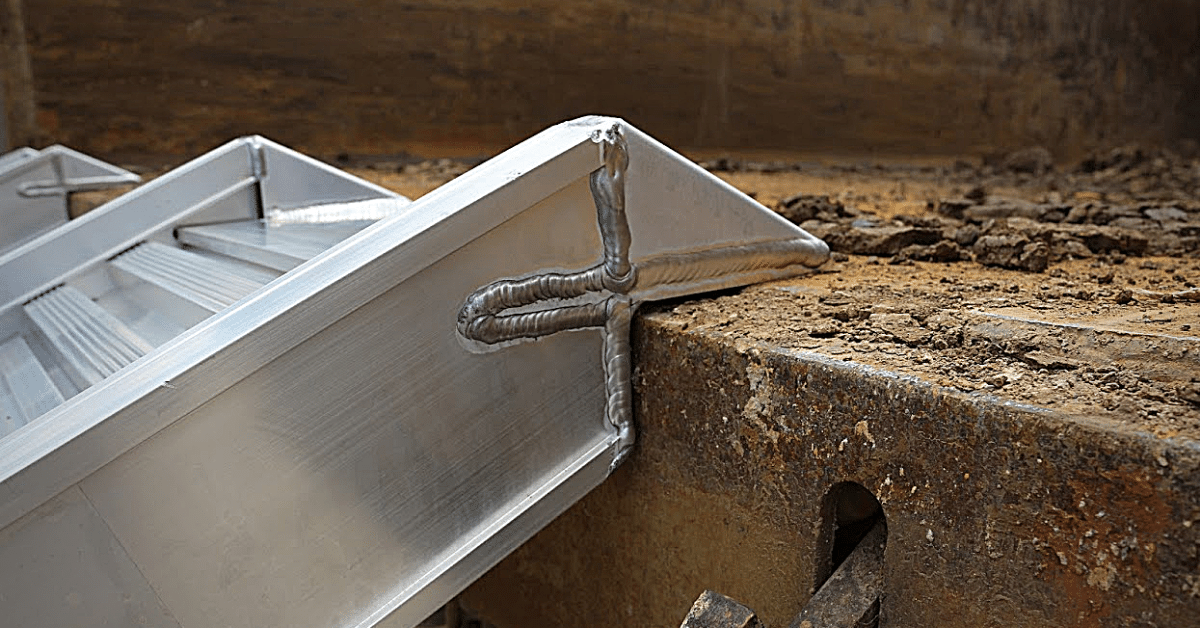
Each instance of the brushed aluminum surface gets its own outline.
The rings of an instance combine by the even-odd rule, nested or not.
[[[281,272],[239,259],[203,250],[183,250],[172,234],[194,221],[261,221],[263,195],[271,196],[272,181],[267,168],[279,178],[302,178],[325,183],[326,192],[315,199],[319,207],[337,206],[332,192],[344,195],[342,205],[378,205],[403,209],[408,200],[256,136],[233,141],[78,219],[0,256],[0,290],[7,302],[0,307],[0,337],[18,341],[60,394],[53,405],[21,403],[30,392],[10,389],[36,370],[24,370],[25,360],[0,362],[0,376],[10,384],[0,399],[9,410],[2,417],[6,433],[22,427],[83,390],[99,384],[129,364],[278,277]],[[364,227],[362,220],[349,224],[338,222],[325,225],[324,248]],[[273,212],[306,214],[305,207]]]
[[[266,283],[249,277],[216,260],[156,242],[144,242],[110,260],[112,265],[214,313],[222,310],[256,290]]]
[[[0,623],[11,628],[56,628],[72,626],[100,626],[162,628],[181,628],[79,488],[72,488],[49,500],[34,512],[0,531]]]
[[[824,245],[620,120],[590,117],[552,127],[337,244],[185,331],[0,442],[0,526],[39,526],[38,507],[66,489],[84,495],[180,626],[413,626],[604,479],[633,440],[628,405],[628,324],[636,302],[792,273],[823,260]],[[535,289],[518,300],[490,300],[484,315],[562,319],[558,308],[580,306],[600,313],[493,342],[460,333],[460,313],[474,295],[551,275],[589,274],[591,268],[606,268],[598,284],[583,282],[567,302]],[[273,146],[258,138],[231,148],[242,153],[223,178],[230,195],[254,200],[256,209],[302,207],[309,192],[319,204],[334,202],[325,189],[240,196],[241,180],[308,181],[275,163]],[[117,252],[194,223],[206,196],[196,192],[181,219],[164,210],[130,233],[112,232],[90,250]],[[12,270],[38,257],[30,252],[0,260],[0,291]],[[21,296],[56,277],[12,282],[6,293]],[[100,288],[123,277],[92,273],[79,285]],[[618,143],[629,161],[611,168]]]
[[[25,312],[63,358],[77,384],[82,387],[94,385],[140,357],[152,349],[151,345],[74,287],[60,286],[37,297],[24,306]]]
[[[33,354],[24,339],[19,336],[14,336],[0,344],[0,417],[0,439],[4,436],[62,403],[64,398],[45,369]]]
[[[264,219],[182,227],[176,231],[180,242],[190,246],[218,253],[284,272],[297,266],[373,223],[373,220],[353,220],[334,223],[280,222]]]

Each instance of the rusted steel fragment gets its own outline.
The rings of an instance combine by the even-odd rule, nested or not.
[[[707,589],[696,601],[682,623],[680,628],[764,628],[758,619],[754,611],[730,598]]]
[[[881,519],[813,596],[792,622],[789,628],[857,628],[875,625],[878,617],[878,601],[882,591],[883,556],[886,537],[886,525]]]

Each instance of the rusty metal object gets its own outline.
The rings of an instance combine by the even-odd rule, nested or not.
[[[832,575],[809,600],[803,609],[792,621],[788,628],[873,628],[878,625],[879,602],[882,591],[883,554],[886,543],[886,523],[881,519],[874,519],[875,523]],[[693,605],[680,628],[763,628],[753,610],[721,594],[706,590]]]
[[[877,625],[879,607],[878,603],[883,590],[883,558],[886,541],[886,524],[880,519],[833,574],[812,597],[801,611],[793,620],[788,628],[869,628]]]
[[[768,625],[786,625],[800,610],[818,581],[824,555],[818,522],[826,493],[839,482],[854,481],[870,489],[883,504],[888,526],[880,626],[986,626],[1001,617],[1010,627],[1191,625],[1200,611],[1200,446],[1188,434],[1160,436],[1099,414],[1069,414],[940,387],[912,376],[724,333],[721,326],[689,327],[687,317],[662,311],[644,314],[634,324],[635,408],[641,443],[635,455],[612,478],[469,589],[464,599],[499,626],[546,625],[606,626],[626,624],[635,611],[647,626],[677,622],[697,589],[713,588],[744,602]],[[599,579],[624,583],[617,591],[588,585]]]
[[[706,590],[696,601],[682,623],[680,628],[765,628],[758,620],[754,611],[730,598],[710,590]]]

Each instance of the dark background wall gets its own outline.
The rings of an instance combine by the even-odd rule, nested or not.
[[[598,0],[583,2],[489,0],[36,0],[25,7],[41,123],[52,139],[104,155],[195,153],[238,134],[257,132],[317,154],[414,152],[471,154],[495,151],[557,121],[591,112],[620,115],[675,146],[851,152],[976,153],[1041,144],[1065,160],[1094,147],[1132,141],[1156,143],[1200,134],[1200,3],[1186,0]]]

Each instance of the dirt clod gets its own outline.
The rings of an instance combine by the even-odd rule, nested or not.
[[[1001,167],[1005,170],[1015,173],[1024,173],[1038,175],[1046,173],[1053,168],[1053,157],[1046,148],[1038,146],[1027,148],[1010,153],[1002,160]]]
[[[1032,241],[1025,237],[1014,233],[1002,233],[993,235],[986,235],[979,238],[973,246],[973,251],[978,262],[985,265],[1038,272],[1045,270],[1049,263],[1049,248],[1042,242]]]
[[[1003,162],[1020,168],[1001,168],[999,172],[1021,172],[1021,178],[1006,181],[1012,187],[996,193],[970,180],[990,176],[988,186],[993,188],[1008,175],[986,175],[984,169],[964,175],[960,168],[943,173],[946,180],[966,179],[963,194],[927,200],[922,211],[884,216],[871,209],[825,195],[804,193],[787,196],[776,208],[783,215],[827,241],[835,252],[899,258],[892,263],[916,260],[947,262],[974,259],[984,265],[1035,272],[1045,271],[1053,261],[1104,256],[1118,264],[1129,256],[1158,255],[1194,255],[1200,252],[1200,200],[1185,193],[1190,190],[1200,194],[1200,165],[1175,173],[1176,187],[1167,187],[1161,197],[1149,196],[1150,185],[1133,186],[1133,181],[1144,173],[1133,165],[1142,163],[1125,151],[1091,165],[1078,166],[1074,172],[1090,172],[1093,176],[1081,178],[1078,174],[1058,175],[1031,156],[1023,161],[1011,156]],[[1127,167],[1131,176],[1111,177],[1111,169]],[[1148,163],[1154,168],[1168,168],[1161,157]],[[1070,191],[1072,185],[1085,185],[1096,189]],[[1100,170],[1087,170],[1097,164],[1111,164]],[[905,195],[893,193],[893,200],[905,200]],[[1135,188],[1143,190],[1132,197],[1128,192]],[[1067,189],[1066,194],[1048,188]],[[1096,180],[1097,173],[1108,173]]]
[[[1180,385],[1177,390],[1178,397],[1183,400],[1195,405],[1200,406],[1200,383],[1193,382],[1186,384]]]

